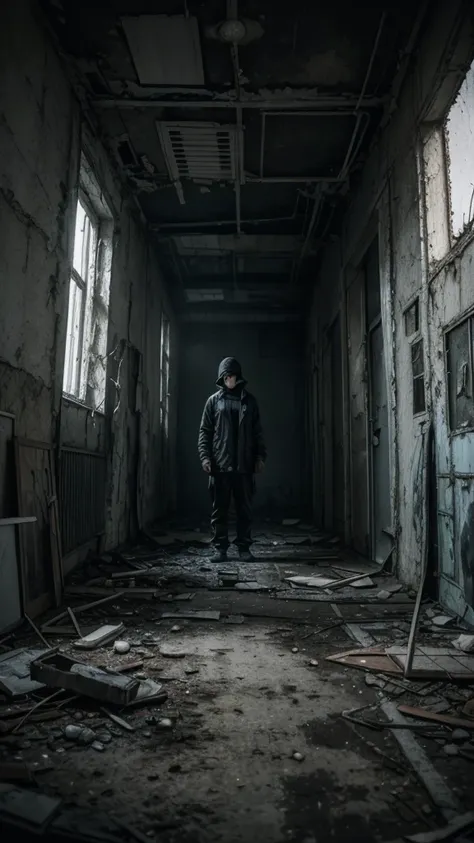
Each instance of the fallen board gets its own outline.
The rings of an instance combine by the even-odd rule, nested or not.
[[[337,663],[371,672],[387,674],[393,676],[402,676],[403,672],[401,668],[385,653],[385,650],[375,647],[371,648],[352,650],[326,657],[326,661]]]
[[[420,708],[403,705],[399,705],[398,710],[403,714],[416,718],[431,721],[456,728],[474,730],[474,721],[469,720],[448,715],[439,714],[435,712]]]

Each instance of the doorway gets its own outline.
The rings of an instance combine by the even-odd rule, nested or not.
[[[381,306],[378,238],[375,238],[367,252],[364,265],[366,288],[368,380],[368,432],[370,516],[370,544],[372,560],[380,564],[386,559],[392,545],[391,530],[390,473],[389,440],[389,426],[387,386]]]
[[[326,344],[323,351],[322,365],[323,409],[323,456],[324,476],[323,521],[325,529],[343,537],[345,527],[344,458],[342,367],[342,353],[341,322],[339,314],[328,330]]]

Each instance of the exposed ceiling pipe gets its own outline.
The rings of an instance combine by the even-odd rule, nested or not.
[[[191,228],[203,228],[227,226],[235,226],[235,219],[230,220],[196,221],[188,222],[162,223],[155,223],[149,224],[148,229],[153,232],[157,232],[170,230],[179,233],[179,229],[188,230]],[[297,217],[298,213],[299,198],[302,192],[298,190],[295,203],[294,209],[291,215],[286,216],[266,218],[246,219],[241,221],[242,225],[256,225],[295,221]]]
[[[299,254],[294,266],[291,279],[292,283],[297,283],[303,261],[306,256],[314,229],[318,221],[323,202],[323,191],[322,187],[319,187],[315,195],[313,209],[304,240]]]
[[[359,110],[365,94],[372,70],[379,44],[382,32],[387,15],[386,9],[382,14],[381,18],[374,43],[366,73],[360,94],[356,106],[356,110]]]
[[[324,96],[317,96],[310,98],[291,98],[280,97],[273,99],[260,99],[255,97],[246,99],[244,95],[239,103],[234,99],[198,99],[186,100],[121,97],[97,97],[91,98],[92,104],[100,109],[108,109],[117,108],[121,109],[150,108],[160,109],[165,108],[189,108],[198,110],[203,108],[220,109],[235,109],[239,104],[243,109],[288,110],[299,109],[303,110],[340,109],[341,113],[346,112],[353,113],[356,107],[366,109],[383,107],[386,103],[386,97],[366,97],[359,102],[359,98],[341,95],[332,97]]]

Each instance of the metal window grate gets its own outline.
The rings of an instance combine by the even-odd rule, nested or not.
[[[234,181],[236,177],[236,127],[207,122],[157,122],[157,129],[170,177],[174,182],[184,179],[199,181]]]
[[[63,552],[67,554],[104,532],[105,528],[106,468],[105,454],[89,452],[70,448],[62,448],[61,452],[59,478],[60,482],[60,517]]]

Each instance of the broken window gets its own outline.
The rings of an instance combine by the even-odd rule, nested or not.
[[[160,415],[161,429],[163,432],[165,441],[168,437],[169,425],[169,415],[170,395],[169,390],[170,368],[170,323],[168,318],[163,313],[161,324],[161,375],[160,398]]]
[[[456,99],[448,113],[444,129],[449,189],[451,233],[454,240],[462,235],[472,224],[474,217],[474,61],[466,76]]]
[[[413,398],[413,414],[416,415],[424,412],[426,408],[425,399],[424,364],[424,356],[423,339],[419,339],[411,345],[412,380]]]
[[[446,351],[449,415],[451,431],[474,428],[474,391],[473,387],[474,339],[474,317],[472,316],[449,331],[446,336]]]
[[[419,301],[418,297],[405,311],[404,315],[405,319],[405,333],[408,338],[419,332],[420,327],[419,322]]]
[[[76,213],[73,260],[69,286],[67,329],[63,381],[63,391],[65,395],[80,401],[97,410],[102,409],[105,401],[106,371],[106,358],[113,223],[111,214],[86,159],[82,156],[81,161],[80,182]]]

